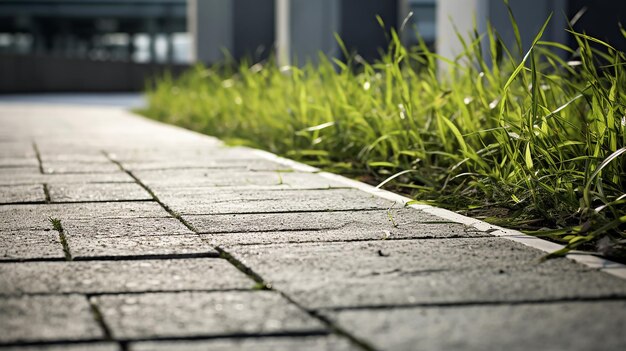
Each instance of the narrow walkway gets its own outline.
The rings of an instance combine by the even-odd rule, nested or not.
[[[150,121],[113,107],[12,104],[0,105],[0,348],[33,346],[37,349],[72,350],[415,350],[626,350],[626,281],[563,258],[540,263],[540,251],[365,193],[314,173],[291,169],[244,148],[227,148],[215,139]]]

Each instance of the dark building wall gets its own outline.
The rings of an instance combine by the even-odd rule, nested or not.
[[[626,25],[626,1],[620,0],[569,0],[568,18],[572,18],[582,9],[584,9],[582,16],[574,25],[574,30],[578,32],[584,32],[589,35],[605,41],[609,43],[617,49],[621,51],[626,51],[626,39],[620,32],[618,24]],[[575,46],[574,38],[570,37],[570,45]]]
[[[189,66],[183,65],[143,64],[127,62],[112,62],[33,55],[0,54],[0,93],[60,92],[74,92],[78,91],[107,92],[139,91],[144,89],[145,85],[149,79],[168,71],[176,76]]]
[[[340,13],[341,37],[345,44],[348,50],[356,52],[366,60],[371,61],[379,58],[379,49],[387,48],[388,42],[386,34],[393,27],[397,27],[398,17],[398,1],[388,0],[342,0]],[[382,28],[376,19],[376,15],[380,16],[384,22],[386,29]]]
[[[272,50],[275,39],[274,27],[275,15],[274,0],[236,0],[234,3],[233,15],[234,31],[234,50],[233,54],[235,58],[240,59],[246,57],[250,57],[254,59],[262,59],[268,57]]]

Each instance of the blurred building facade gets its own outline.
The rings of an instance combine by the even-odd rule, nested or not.
[[[258,61],[275,54],[280,64],[302,64],[308,61],[315,62],[320,52],[339,59],[345,58],[334,35],[340,36],[348,51],[357,53],[365,60],[374,61],[388,44],[390,28],[397,29],[406,45],[416,44],[418,36],[441,55],[452,58],[462,50],[455,31],[467,35],[475,29],[484,34],[488,23],[492,24],[509,47],[514,47],[514,35],[504,0],[0,0],[0,92],[39,90],[134,90],[142,87],[147,76],[165,69],[180,70],[192,62],[214,63],[229,59]],[[571,45],[573,39],[565,30],[569,19],[577,17],[574,29],[608,41],[620,50],[626,50],[626,39],[620,34],[618,23],[626,20],[626,1],[602,0],[509,0],[519,26],[523,43],[527,48],[547,17],[552,13],[553,17],[543,39]]]

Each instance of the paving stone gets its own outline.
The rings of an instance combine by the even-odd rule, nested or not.
[[[77,343],[57,345],[52,344],[50,345],[22,346],[2,348],[3,351],[82,351],[86,350],[93,351],[122,351],[116,343],[95,342],[93,343]]]
[[[481,238],[469,239],[458,238],[454,239],[438,239],[339,243],[323,243],[235,246],[225,249],[278,289],[287,293],[308,308],[385,305],[471,302],[518,301],[575,298],[626,297],[626,281],[590,269],[566,259],[555,259],[540,263],[543,252],[500,238]]]
[[[0,170],[0,185],[28,184],[40,183],[43,176],[40,171],[38,167],[2,167]]]
[[[153,143],[146,143],[142,149],[127,149],[114,151],[110,156],[114,159],[124,164],[136,162],[159,162],[177,160],[192,160],[198,162],[204,162],[242,160],[264,160],[262,157],[254,155],[250,149],[242,147],[230,147],[222,145],[211,146],[208,142],[208,138],[204,136],[202,141],[200,142],[201,146],[195,145],[191,147],[183,147],[180,145],[176,145],[169,147],[161,147]]]
[[[303,230],[338,229],[350,226],[355,227],[372,227],[390,230],[395,228],[401,230],[414,228],[413,226],[425,223],[446,223],[442,219],[430,214],[410,208],[393,208],[388,210],[360,211],[314,212],[273,213],[249,214],[203,215],[183,215],[184,219],[202,233],[234,233]]]
[[[194,193],[175,193],[171,192],[166,195],[157,194],[161,201],[180,214],[214,214],[253,213],[329,211],[343,211],[381,209],[387,209],[395,206],[393,202],[353,189],[330,189],[326,190],[315,190],[305,191],[293,190],[271,191],[235,191],[231,192],[219,191],[212,194],[208,192],[203,193],[199,190]]]
[[[35,259],[39,258],[44,259],[64,259],[65,257],[59,237],[58,233],[54,230],[28,231],[14,231],[0,232],[0,261],[5,260],[18,260]]]
[[[118,201],[141,200],[152,200],[152,196],[144,189],[136,183],[94,183],[90,184],[55,184],[49,185],[49,191],[52,202],[75,202],[80,201],[84,202],[97,201]]]
[[[48,174],[57,173],[103,173],[122,172],[118,166],[110,161],[106,163],[100,162],[63,162],[55,161],[45,162],[42,164],[44,172]]]
[[[37,202],[45,202],[46,200],[43,185],[39,184],[34,184],[32,185],[22,185],[4,186],[0,186],[0,204],[30,203]]]
[[[269,291],[255,291],[251,292],[233,291],[229,292],[191,292],[169,293],[150,293],[138,295],[108,295],[94,297],[93,301],[98,305],[105,321],[109,325],[114,338],[123,339],[207,336],[299,332],[319,332],[325,330],[323,325],[276,293]]]
[[[92,258],[109,258],[113,257],[121,259],[125,257],[148,256],[181,255],[202,255],[217,256],[218,254],[208,243],[204,241],[196,234],[190,235],[143,235],[137,236],[115,237],[72,235],[70,232],[66,237],[73,258],[77,259]]]
[[[34,158],[36,154],[35,153],[32,142],[14,141],[2,141],[0,144],[0,159],[9,158]],[[3,126],[7,126],[4,123]]]
[[[37,159],[33,156],[34,157],[0,157],[0,167],[9,167],[30,168],[38,171],[39,163]]]
[[[249,188],[273,186],[281,186],[294,189],[323,189],[331,187],[346,187],[345,184],[325,178],[313,173],[291,172],[271,172],[259,171],[257,172],[213,169],[187,169],[181,170],[173,169],[171,170],[141,171],[133,172],[139,179],[150,187],[154,186],[165,187],[245,187]]]
[[[190,230],[177,219],[170,217],[168,218],[112,218],[72,219],[62,221],[63,228],[66,232],[66,235],[80,237],[88,237],[92,238],[97,237],[121,237],[146,236],[156,235],[167,236],[189,234],[195,234]]]
[[[437,224],[417,224],[408,229],[399,229],[392,226],[377,226],[375,223],[369,226],[347,225],[341,229],[318,230],[256,232],[242,233],[227,233],[203,234],[202,237],[208,240],[214,245],[226,246],[233,245],[271,244],[282,243],[323,242],[377,240],[432,238],[477,237],[489,236],[489,234],[474,230],[468,230],[464,225],[447,223]]]
[[[291,167],[267,160],[259,158],[237,158],[233,159],[223,158],[184,158],[180,159],[170,158],[172,156],[167,156],[168,158],[156,160],[123,162],[122,164],[125,169],[133,171],[148,171],[172,169],[182,170],[185,169],[201,169],[210,172],[214,169],[233,169],[239,171],[286,171],[293,170]]]
[[[404,208],[388,211],[368,211],[314,212],[267,214],[183,216],[185,220],[192,224],[196,229],[206,232],[201,236],[215,245],[225,246],[241,244],[270,244],[294,242],[346,241],[361,240],[386,240],[420,238],[481,237],[490,235],[457,223],[442,222],[442,219],[411,208]],[[230,229],[234,232],[223,232]]]
[[[64,340],[82,340],[103,338],[103,334],[93,316],[89,305],[85,297],[76,295],[65,295],[63,296],[39,296],[5,297],[0,300],[0,331],[0,343],[34,342]]]
[[[157,202],[113,202],[109,203],[103,202],[101,203],[76,203],[54,204],[28,205],[8,205],[0,206],[0,232],[12,230],[40,230],[52,228],[49,219],[50,217],[57,218],[64,222],[70,219],[119,218],[144,218],[171,217]]]
[[[77,152],[76,150],[69,151],[65,149],[63,150],[59,150],[55,152],[51,151],[43,151],[41,154],[41,158],[44,164],[44,165],[53,164],[71,163],[74,164],[80,163],[99,164],[113,164],[100,150],[94,150],[90,152],[86,152],[83,150]]]
[[[41,174],[38,169],[20,168],[27,171],[16,171],[18,168],[0,168],[0,185],[36,184],[36,183],[59,184],[74,184],[97,183],[110,183],[135,182],[132,177],[124,172],[85,174]],[[6,170],[12,170],[10,172]]]
[[[626,350],[626,338],[623,333],[626,327],[625,301],[601,301],[595,302],[553,303],[512,305],[480,306],[423,307],[379,310],[349,310],[325,313],[350,333],[368,341],[378,350],[495,350],[581,350]]]
[[[246,338],[240,339],[226,339],[168,342],[150,342],[130,343],[129,351],[167,351],[171,350],[190,351],[234,350],[245,351],[291,351],[295,350],[304,351],[325,351],[363,350],[351,344],[347,339],[332,335],[329,336],[287,337]]]
[[[27,262],[0,264],[0,294],[15,295],[27,293],[33,294],[88,293],[120,293],[154,291],[243,289],[253,288],[254,282],[227,261],[219,258],[196,258],[190,259],[91,261]]]

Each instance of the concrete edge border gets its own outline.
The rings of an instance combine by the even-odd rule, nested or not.
[[[565,246],[514,230],[503,228],[486,222],[461,215],[452,211],[427,205],[417,204],[410,204],[409,207],[426,212],[433,215],[483,231],[487,231],[492,235],[516,242],[549,253],[560,249]],[[291,167],[295,170],[303,172],[314,172],[325,178],[330,179],[379,197],[406,205],[411,199],[404,196],[335,174],[321,171],[320,169],[285,158],[263,150],[251,149],[255,154],[272,161]],[[622,279],[626,279],[626,265],[589,254],[578,251],[574,251],[566,255],[567,258],[591,268],[607,273]]]

